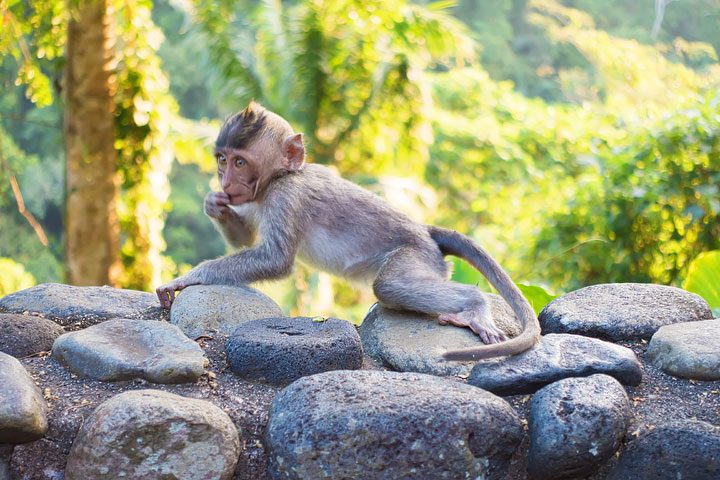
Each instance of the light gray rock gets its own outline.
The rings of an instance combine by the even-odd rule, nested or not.
[[[620,457],[618,464],[609,476],[607,480],[630,480],[641,479],[664,480],[707,480],[720,478],[720,428],[705,422],[694,420],[680,420],[659,426],[629,444]]]
[[[627,348],[597,339],[577,335],[561,334],[549,334],[541,337],[540,342],[530,350],[514,356],[481,361],[474,366],[468,379],[468,383],[500,395],[508,395],[532,393],[546,385],[567,377],[581,377],[602,373],[612,376],[626,385],[638,385],[642,378],[641,365],[633,351]]]
[[[434,318],[415,313],[395,311],[376,305],[368,314],[360,327],[359,331],[366,354],[394,370],[400,371],[424,373],[445,376],[467,376],[475,362],[463,362],[447,361],[442,358],[442,354],[446,351],[478,346],[482,341],[470,329],[439,325]],[[509,336],[516,336],[520,331],[519,323],[507,303],[500,296],[487,294],[496,324]]]
[[[532,398],[530,416],[530,443],[528,459],[528,471],[533,479],[568,479],[584,477],[593,473],[616,452],[627,429],[630,416],[628,397],[623,387],[612,377],[603,374],[582,378],[567,378],[548,385],[536,393]]]
[[[65,480],[115,480],[119,478],[138,480],[177,479],[231,479],[240,454],[240,443],[237,429],[226,413],[209,402],[180,396],[156,390],[139,390],[120,394],[101,404],[83,424],[71,448],[65,472]]]
[[[675,324],[661,327],[653,336],[648,347],[647,353],[653,364],[669,374],[678,377],[703,380],[720,380],[720,319],[710,320]]]
[[[18,358],[50,350],[55,339],[64,333],[64,329],[55,322],[36,316],[13,314],[0,314],[0,351]]]
[[[218,285],[199,285],[186,288],[177,296],[171,308],[170,321],[179,327],[189,338],[196,338],[201,335],[214,333],[218,331],[229,336],[238,325],[246,321],[264,318],[284,316],[281,309],[275,302],[263,293],[248,287],[237,287]]]
[[[11,356],[0,352],[0,444],[18,444],[30,442],[40,438],[48,431],[47,408],[45,400],[29,374],[18,360]]]
[[[650,284],[619,283],[615,284],[602,284],[586,287],[561,296],[553,300],[541,311],[539,318],[543,333],[569,333],[614,340],[626,340],[649,339],[663,325],[708,319],[712,319],[712,313],[706,301],[698,295],[673,287]]]
[[[357,371],[333,371],[302,378],[284,389],[272,402],[266,435],[270,474],[277,479],[406,479],[507,478],[508,466],[523,436],[520,420],[510,405],[499,397],[457,381],[420,374],[361,370]]]
[[[64,326],[77,324],[82,327],[98,323],[111,318],[161,318],[162,312],[157,297],[153,294],[132,290],[126,290],[109,287],[79,287],[61,284],[45,283],[7,295],[0,300],[0,312],[15,313],[32,313],[51,319]]]
[[[52,356],[78,374],[102,381],[115,381],[142,378],[154,383],[181,383],[194,381],[202,375],[207,364],[203,351],[198,344],[186,337],[179,328],[164,322],[149,320],[113,319],[80,331],[63,334],[55,342],[52,349]]]
[[[332,318],[322,321],[316,321],[308,317],[299,317],[295,318],[281,317],[249,321],[238,326],[228,340],[226,346],[227,358],[234,373],[247,380],[265,382],[278,385],[287,384],[301,377],[331,370],[352,370],[361,368],[363,360],[363,352],[359,336],[354,326],[346,321]]]

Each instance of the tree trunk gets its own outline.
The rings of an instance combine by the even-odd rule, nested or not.
[[[66,107],[65,113],[66,171],[66,248],[67,282],[76,285],[115,285],[120,274],[119,251],[119,227],[116,207],[119,194],[119,181],[114,143],[115,137],[113,112],[115,39],[112,25],[113,21],[107,0],[73,0],[72,16],[68,26],[65,77]]]

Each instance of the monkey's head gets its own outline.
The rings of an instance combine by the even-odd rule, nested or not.
[[[222,126],[216,141],[215,154],[220,182],[223,190],[230,198],[232,205],[237,205],[254,200],[274,178],[282,174],[299,170],[303,167],[305,160],[305,152],[301,133],[293,133],[292,127],[281,117],[265,109],[255,102],[251,102],[245,109],[228,118]]]

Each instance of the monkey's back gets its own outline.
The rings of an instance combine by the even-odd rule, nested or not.
[[[406,215],[392,207],[380,197],[353,183],[340,177],[324,166],[311,164],[305,166],[301,171],[291,174],[275,182],[275,187],[268,197],[268,201],[287,203],[289,207],[300,220],[297,226],[300,239],[298,253],[300,259],[326,271],[355,280],[368,280],[373,279],[388,253],[403,246],[413,246],[439,254],[439,250],[430,237],[426,226],[416,223]]]

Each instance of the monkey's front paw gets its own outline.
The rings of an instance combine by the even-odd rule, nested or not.
[[[181,277],[156,288],[156,292],[162,308],[170,308],[175,298],[175,292],[192,285],[198,285],[202,282],[189,278]]]

